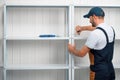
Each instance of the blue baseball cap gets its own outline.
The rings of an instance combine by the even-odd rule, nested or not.
[[[89,17],[94,15],[104,17],[105,15],[105,14],[102,8],[98,7],[94,7],[90,9],[89,13],[83,16],[85,18],[89,18]]]

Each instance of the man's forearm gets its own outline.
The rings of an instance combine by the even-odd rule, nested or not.
[[[86,26],[83,26],[81,27],[82,31],[89,30],[87,31],[92,31],[96,28],[94,27],[93,27],[90,25]]]

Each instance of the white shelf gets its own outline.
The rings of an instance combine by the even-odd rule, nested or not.
[[[9,66],[5,68],[8,70],[35,70],[48,69],[69,69],[68,65],[62,64],[52,64],[54,65],[51,64],[49,65],[25,65],[27,66],[23,65],[19,65]]]
[[[67,0],[61,0],[57,1],[59,0],[55,1],[53,1],[49,0],[51,1],[45,0],[32,0],[28,1],[30,0],[26,1],[22,0],[19,1],[15,0],[17,1],[13,0],[12,1],[6,0],[6,5],[26,5],[24,6],[29,5],[40,5],[38,6],[45,5],[45,6],[52,5],[57,6],[58,5],[62,5],[60,6],[65,5],[69,5],[71,1]]]
[[[120,65],[117,64],[115,65],[114,66],[115,69],[120,69]]]
[[[75,64],[74,69],[84,69],[89,68],[89,65],[76,65]]]
[[[73,39],[78,40],[86,40],[87,38],[88,37],[84,38],[86,37],[73,37]]]
[[[24,6],[28,7],[26,6],[30,7],[29,6],[33,7],[37,6],[42,7],[68,7],[70,5],[68,4],[42,4],[36,3],[38,4],[34,3],[16,3],[18,4],[14,3],[8,3],[5,5],[9,7],[13,7],[17,6],[15,7],[20,6]]]
[[[96,6],[108,8],[119,8],[120,6],[120,5],[114,5],[108,4],[110,5],[100,5],[102,4],[98,5],[89,5],[91,4],[87,5],[89,4],[84,5],[82,4],[83,5],[75,4],[73,5],[76,7],[85,7],[83,8],[87,7],[91,8],[89,7],[96,7]]]
[[[74,66],[74,69],[85,69],[91,67],[88,65],[78,65]],[[116,64],[114,64],[114,68],[116,69],[120,69],[120,65]]]
[[[115,38],[116,40],[120,40],[120,37],[116,36]]]
[[[69,37],[42,37],[44,38],[36,37],[7,37],[6,40],[69,40]]]
[[[71,39],[80,40],[87,40],[87,37],[74,37]],[[115,41],[116,40],[120,40],[120,38],[116,37]]]

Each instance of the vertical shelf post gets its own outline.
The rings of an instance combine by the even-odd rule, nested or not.
[[[4,76],[3,74],[3,79],[6,80],[6,61],[7,63],[6,58],[7,60],[6,55],[7,57],[6,48],[6,25],[7,27],[6,20],[6,13],[7,15],[6,10],[6,5],[4,5],[4,32],[3,36],[4,34],[3,41],[3,45],[4,43],[3,48],[4,48],[3,51],[4,55],[3,64],[3,72]]]

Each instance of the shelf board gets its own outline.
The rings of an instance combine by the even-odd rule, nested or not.
[[[80,40],[87,40],[87,37],[81,37],[77,36],[79,37],[74,37],[71,39]],[[120,40],[120,38],[118,37],[116,37],[115,40]]]
[[[5,5],[8,7],[18,7],[16,6],[20,7],[18,6],[31,7],[68,7],[70,5],[68,4],[51,4],[47,3],[49,4],[44,3],[46,4],[34,3],[6,3]]]
[[[89,65],[76,65],[75,64],[74,69],[84,69],[89,68]],[[114,64],[114,68],[116,69],[120,69],[120,65],[116,64]]]
[[[86,40],[88,38],[86,37],[73,37],[73,39],[78,40]]]
[[[7,37],[6,40],[69,40],[69,37],[42,37],[44,38],[36,37]]]
[[[74,69],[84,69],[89,68],[89,65],[76,65],[75,64]]]
[[[113,63],[115,69],[116,69],[120,68],[120,64],[119,63],[117,64],[118,63]]]
[[[103,5],[105,4],[101,5],[103,4],[99,5],[98,4],[96,5],[86,5],[88,4],[84,5],[74,4],[75,7],[86,7],[87,8],[99,6],[99,7],[108,8],[120,8],[120,5],[114,5],[108,4],[110,5]]]
[[[56,64],[50,65],[52,64],[49,65],[33,65],[35,66],[31,65],[19,65],[9,66],[5,68],[8,70],[41,70],[44,69],[42,70],[47,69],[69,69],[69,66],[67,65],[62,64],[64,65]]]
[[[120,40],[120,37],[118,35],[117,37],[116,35],[115,40]]]

